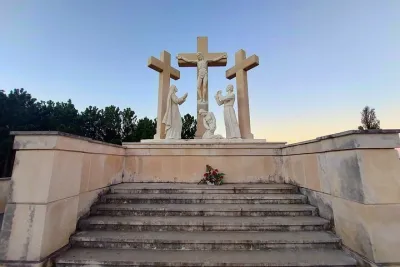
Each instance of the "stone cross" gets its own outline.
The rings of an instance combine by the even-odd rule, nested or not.
[[[255,139],[251,131],[250,118],[249,103],[248,90],[247,71],[259,65],[259,59],[257,55],[253,55],[246,59],[246,54],[244,50],[241,49],[235,53],[235,66],[234,66],[226,71],[226,79],[232,79],[236,77],[236,84],[238,107],[238,121],[241,135],[242,139]]]
[[[170,78],[177,80],[180,78],[180,72],[176,69],[171,66],[171,54],[166,51],[162,51],[160,56],[160,60],[154,57],[150,57],[148,60],[148,67],[154,70],[159,72],[159,82],[158,97],[157,120],[157,132],[153,139],[165,139],[165,126],[162,122],[162,120],[166,110],[167,99],[170,85]]]
[[[178,54],[178,57],[182,57],[193,62],[188,62],[178,58],[178,63],[179,67],[197,67],[196,61],[198,60],[197,53],[198,52],[201,52],[204,57],[204,59],[208,61],[207,74],[208,72],[208,67],[226,66],[227,62],[227,58],[222,58],[217,61],[210,61],[220,58],[227,53],[208,53],[208,37],[197,37],[197,51],[196,53],[182,53]],[[199,114],[199,110],[202,109],[208,112],[208,82],[206,88],[205,102],[201,102],[198,94],[197,99],[197,130],[194,138],[200,138],[204,135],[205,130],[204,126],[202,122],[203,118]],[[196,77],[200,76],[198,72]]]

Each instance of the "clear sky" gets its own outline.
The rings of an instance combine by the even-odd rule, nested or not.
[[[175,57],[180,52],[196,52],[196,36],[209,36],[209,52],[228,52],[228,67],[209,68],[209,91],[211,96],[234,81],[225,79],[225,70],[234,64],[234,55],[237,50],[244,49],[248,55],[257,54],[261,64],[248,73],[251,118],[252,130],[256,138],[265,138],[270,141],[282,141],[295,142],[314,138],[319,136],[356,128],[360,123],[360,111],[366,105],[374,106],[383,128],[400,128],[400,0],[374,0],[259,0],[162,1],[146,0],[0,0],[0,89],[24,88],[41,100],[67,101],[70,97],[80,111],[91,104],[102,108],[108,105],[115,105],[121,108],[130,107],[141,117],[156,117],[158,73],[146,66],[149,55],[159,57],[161,50],[167,50],[173,55],[173,67],[178,67]],[[180,68],[181,80],[171,82],[177,85],[180,94],[190,93],[186,103],[181,106],[181,114],[196,114],[196,68]],[[225,134],[222,107],[218,107],[211,97],[210,110],[215,113],[218,123],[217,133]]]

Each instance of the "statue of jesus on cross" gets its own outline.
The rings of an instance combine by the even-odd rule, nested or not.
[[[224,54],[214,59],[205,59],[202,53],[201,52],[197,52],[197,60],[191,60],[186,58],[179,55],[177,57],[178,60],[182,60],[188,63],[198,64],[197,65],[198,74],[197,81],[197,92],[201,103],[206,103],[206,96],[208,85],[208,63],[211,62],[216,62],[222,59],[226,59],[228,55]]]

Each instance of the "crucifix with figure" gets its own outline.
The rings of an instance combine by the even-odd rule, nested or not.
[[[162,51],[160,56],[160,60],[154,57],[150,57],[148,60],[148,67],[158,72],[159,72],[159,81],[158,98],[157,121],[156,136],[155,134],[154,139],[165,139],[165,126],[162,122],[163,117],[165,113],[167,105],[167,98],[169,90],[170,84],[170,78],[177,80],[180,78],[180,72],[176,69],[171,66],[171,57],[170,53],[166,51]]]
[[[227,53],[208,53],[208,37],[197,37],[197,53],[181,53],[177,55],[178,63],[179,67],[197,67],[197,125],[196,138],[201,138],[201,137],[205,131],[203,124],[201,123],[202,119],[199,114],[199,110],[202,109],[208,112],[208,67],[226,66],[227,62]]]

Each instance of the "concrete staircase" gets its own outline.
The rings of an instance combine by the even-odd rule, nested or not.
[[[319,217],[317,209],[307,204],[307,198],[299,193],[295,186],[280,184],[241,184],[217,186],[211,186],[187,184],[131,184],[113,185],[110,193],[102,197],[101,202],[92,207],[91,216],[80,221],[78,232],[71,237],[72,248],[56,259],[56,266],[62,267],[89,266],[266,266],[356,266],[355,260],[344,253],[341,249],[340,239],[330,232],[330,222]]]

